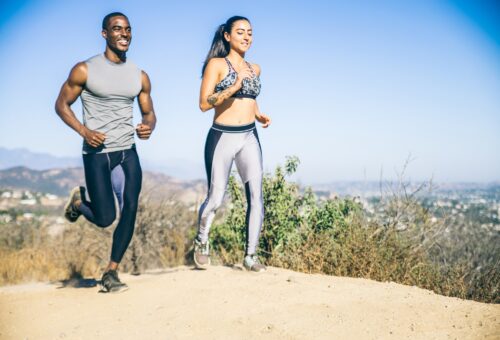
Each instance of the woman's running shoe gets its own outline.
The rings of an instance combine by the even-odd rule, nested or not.
[[[261,272],[266,270],[266,267],[259,261],[258,256],[254,254],[255,255],[246,255],[243,262],[243,265],[248,271]]]
[[[193,258],[195,265],[196,269],[207,269],[210,264],[209,248],[209,244],[208,240],[206,243],[201,243],[198,239],[194,239],[194,247]]]

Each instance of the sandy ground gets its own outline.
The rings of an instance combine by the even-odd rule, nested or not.
[[[305,274],[274,268],[259,274],[246,272],[236,268],[215,266],[206,271],[198,271],[185,267],[137,276],[121,275],[122,280],[129,284],[130,290],[117,294],[101,294],[97,286],[92,287],[92,280],[80,280],[80,288],[50,284],[33,284],[0,288],[0,339],[7,339],[397,339],[500,339],[500,306],[444,297],[422,289],[391,283],[380,283],[369,280]]]

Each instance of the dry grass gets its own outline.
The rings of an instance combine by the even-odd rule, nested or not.
[[[498,259],[482,271],[476,271],[469,266],[459,263],[448,264],[437,261],[435,250],[444,226],[430,223],[428,214],[411,195],[397,195],[405,199],[390,201],[386,221],[368,221],[362,212],[349,214],[335,221],[347,222],[330,226],[326,224],[321,228],[318,218],[302,222],[282,236],[284,240],[280,246],[263,253],[267,264],[303,272],[366,278],[381,281],[391,281],[430,289],[440,294],[488,302],[499,303],[500,264],[497,253],[491,253],[492,259]],[[2,225],[0,229],[0,285],[31,281],[64,280],[77,277],[90,277],[99,278],[108,261],[114,227],[100,229],[81,219],[76,223],[63,225],[63,232],[53,233],[53,226],[41,224],[16,224]],[[158,202],[150,200],[146,194],[141,200],[133,240],[121,264],[121,271],[139,273],[149,269],[181,265],[188,262],[198,214],[173,198]],[[232,228],[244,222],[244,202],[238,202],[242,207],[225,211],[221,220],[230,220],[227,229],[215,225],[211,238],[218,238],[218,247],[212,252],[215,263],[239,263],[244,256],[243,228]],[[463,243],[473,239],[475,246],[480,247],[484,239],[468,235],[467,239],[459,240]],[[264,230],[261,245],[269,231]],[[319,209],[312,201],[310,208]],[[333,204],[329,209],[335,213],[336,209]],[[319,214],[326,222],[328,216]],[[492,245],[492,251],[499,248]],[[467,228],[471,232],[476,229]]]
[[[334,238],[327,233],[307,233],[301,242],[289,246],[281,252],[270,257],[268,264],[308,273],[322,273],[339,276],[360,277],[384,282],[390,281],[408,285],[413,285],[432,290],[440,294],[463,298],[467,298],[467,285],[462,271],[457,266],[446,270],[431,261],[423,250],[417,250],[396,231],[374,232],[374,229],[364,227],[358,224],[354,224],[349,226],[340,238]]]
[[[21,225],[11,223],[0,228],[0,285],[13,284],[20,282],[66,280],[72,278],[90,277],[99,278],[108,262],[111,248],[112,236],[116,223],[108,228],[100,229],[80,218],[77,223],[60,225],[61,231],[55,234],[50,230],[54,226],[27,222]],[[153,203],[146,198],[141,200],[133,239],[120,266],[120,270],[138,274],[148,269],[168,267],[184,264],[191,242],[190,234],[196,223],[196,212],[191,212],[183,204],[169,200]]]

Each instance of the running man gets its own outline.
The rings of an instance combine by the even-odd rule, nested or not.
[[[119,221],[113,235],[111,259],[102,277],[101,283],[104,291],[115,292],[126,290],[127,286],[118,279],[117,269],[132,238],[142,181],[142,172],[134,141],[133,108],[134,100],[137,96],[143,122],[135,128],[138,137],[145,140],[149,138],[156,125],[156,118],[151,97],[151,84],[147,74],[125,57],[133,36],[127,15],[115,11],[104,17],[102,24],[102,36],[106,41],[105,52],[75,65],[62,87],[56,102],[55,109],[60,118],[83,138],[83,157],[86,185],[90,201],[85,200],[85,187],[77,187],[72,190],[65,208],[65,217],[71,222],[75,222],[81,215],[94,224],[103,228],[110,226],[116,218],[114,191],[119,190],[120,207],[121,211]],[[83,112],[83,125],[76,117],[70,106],[81,97]],[[123,173],[121,189],[117,189],[115,173]]]

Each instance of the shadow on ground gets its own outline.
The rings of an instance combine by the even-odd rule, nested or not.
[[[100,279],[99,281],[93,278],[89,278],[75,277],[77,278],[72,278],[65,280],[59,281],[60,287],[59,285],[58,289],[71,287],[69,288],[92,288],[97,286],[100,282]]]

